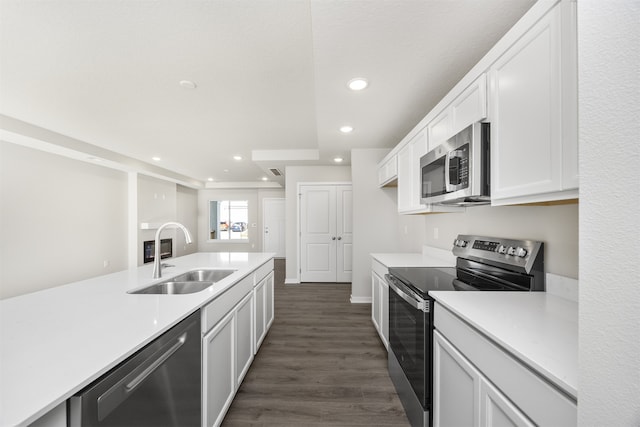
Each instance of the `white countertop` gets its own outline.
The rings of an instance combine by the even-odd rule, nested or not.
[[[578,373],[578,306],[576,302],[543,292],[441,292],[428,292],[439,303],[468,323],[561,389],[577,399]]]
[[[425,246],[422,253],[371,253],[370,255],[386,267],[451,267],[455,266],[456,258],[450,250],[446,250]]]
[[[206,304],[242,278],[273,257],[272,253],[197,253],[164,261],[176,266],[163,269],[163,279],[152,279],[152,264],[0,301],[0,426],[26,425],[32,422],[77,392],[157,337],[184,318]],[[198,268],[230,268],[238,271],[204,291],[185,295],[134,295],[126,292]]]

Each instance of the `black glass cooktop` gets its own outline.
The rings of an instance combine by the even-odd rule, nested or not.
[[[531,279],[530,277],[515,274],[519,277],[512,277],[503,272],[501,277],[497,272],[492,272],[493,276],[486,274],[485,267],[476,263],[480,267],[460,269],[449,267],[398,267],[389,269],[389,273],[419,294],[426,298],[429,291],[511,291],[528,290],[526,283],[517,283]],[[477,272],[484,272],[484,274],[477,274]]]
[[[428,291],[452,291],[457,290],[453,282],[456,277],[456,268],[450,267],[398,267],[389,269],[389,274],[395,277],[404,283],[422,294],[427,294]]]

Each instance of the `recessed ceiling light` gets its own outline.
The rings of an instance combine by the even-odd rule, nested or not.
[[[353,127],[348,125],[343,125],[345,126],[340,127],[340,132],[345,133],[351,133],[354,129]]]
[[[357,77],[359,78],[354,78],[349,81],[348,84],[349,89],[353,90],[354,91],[359,91],[364,89],[368,86],[368,82],[365,78]]]
[[[242,160],[242,156],[236,155],[232,157],[234,158],[233,159],[237,161],[238,161]]]
[[[161,157],[157,156],[153,156],[152,159],[153,160],[157,162],[161,161],[162,160]]]
[[[214,180],[214,178],[210,177],[207,179],[209,182],[213,182]]]
[[[260,178],[263,180],[261,181],[268,181],[268,179],[269,178],[265,177]]]
[[[183,80],[179,82],[180,86],[181,86],[188,89],[194,89],[198,86],[193,81],[187,80]]]
[[[339,157],[335,157],[333,160],[335,161],[333,162],[339,163],[343,161],[343,158]]]

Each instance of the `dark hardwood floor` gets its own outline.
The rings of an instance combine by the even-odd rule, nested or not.
[[[284,260],[276,260],[275,291],[275,320],[256,357],[223,422],[222,427],[252,426],[409,426],[408,422],[387,371],[387,354],[372,324],[369,304],[351,304],[349,300],[351,289],[350,284],[318,284],[284,285]]]

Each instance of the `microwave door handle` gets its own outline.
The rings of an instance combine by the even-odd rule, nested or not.
[[[445,192],[449,193],[455,191],[455,187],[451,184],[450,175],[450,158],[455,155],[455,151],[453,151],[445,154],[445,166],[444,170],[445,178]]]

